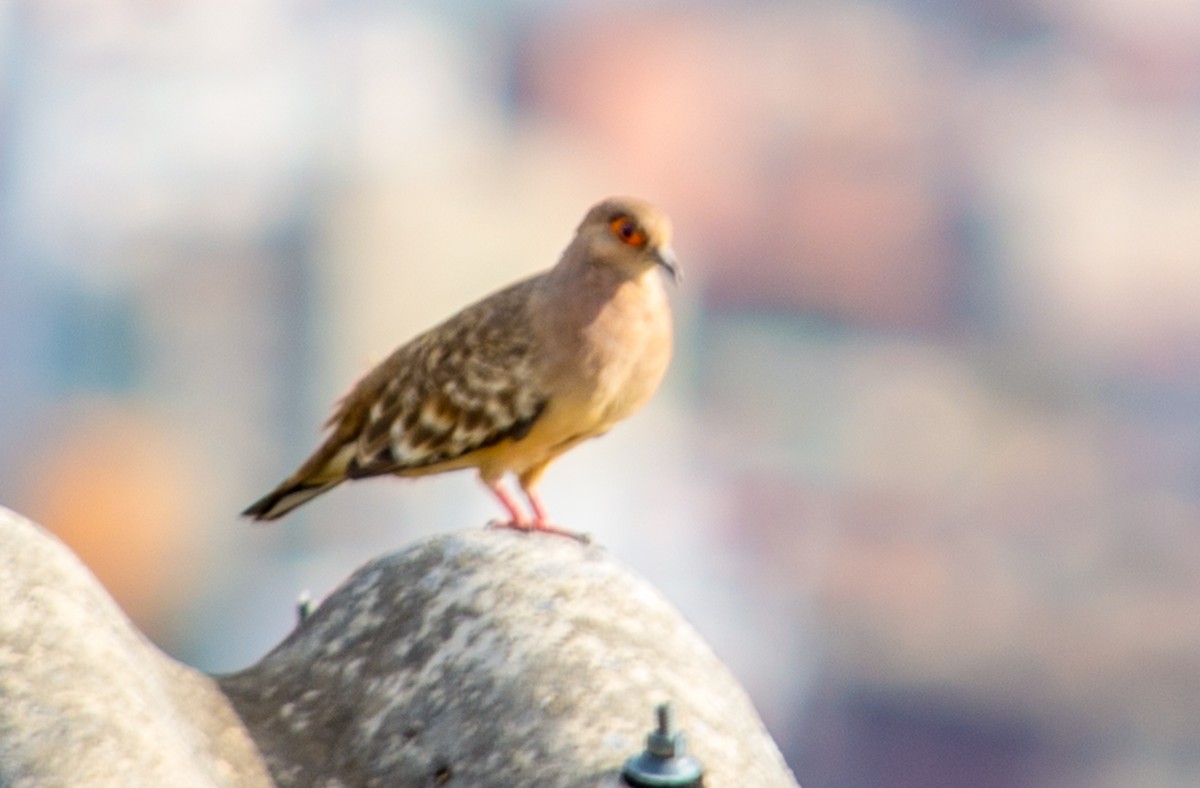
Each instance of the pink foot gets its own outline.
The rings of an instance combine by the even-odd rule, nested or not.
[[[568,537],[586,544],[591,544],[591,538],[589,534],[577,532],[547,523],[532,522],[534,523],[497,520],[493,520],[486,525],[490,529],[510,529],[526,533],[538,532]]]
[[[548,522],[548,518],[544,506],[535,490],[526,488],[524,491],[534,512],[535,517],[531,527],[535,530],[565,536],[587,544],[591,542],[590,535],[559,527]]]
[[[531,524],[497,519],[488,522],[485,527],[492,530],[505,529],[510,529],[525,532],[529,532],[532,528]]]
[[[591,544],[591,538],[590,534],[574,531],[543,522],[535,522],[532,526],[532,530],[567,537],[578,541],[584,544]]]
[[[512,496],[497,482],[488,482],[488,487],[498,499],[509,515],[510,519],[506,521],[493,521],[488,524],[488,528],[509,528],[527,533],[540,532],[568,537],[587,544],[592,541],[589,535],[576,532],[550,524],[540,499],[533,490],[524,489],[534,513],[534,517],[531,521],[518,507]]]

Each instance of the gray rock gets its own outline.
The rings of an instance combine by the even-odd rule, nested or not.
[[[274,651],[250,669],[219,680],[253,734],[278,783],[284,786],[616,786],[624,759],[641,750],[658,702],[673,700],[691,752],[705,764],[707,788],[795,786],[795,782],[743,690],[695,632],[655,589],[623,568],[600,549],[559,537],[500,531],[473,531],[436,538],[364,566]]]
[[[137,631],[86,568],[61,542],[17,514],[0,507],[0,698],[0,786],[267,786],[272,784],[249,736],[215,681],[166,657]]]
[[[58,541],[25,519],[0,509],[0,786],[269,786],[273,780],[284,786],[617,786],[622,763],[642,749],[656,703],[673,700],[691,752],[706,764],[706,787],[796,785],[742,689],[702,641],[660,594],[600,550],[561,537],[478,531],[439,537],[365,565],[274,651],[250,669],[214,680],[163,655],[139,634],[80,562]]]

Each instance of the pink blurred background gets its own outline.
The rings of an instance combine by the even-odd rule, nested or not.
[[[1194,786],[1200,778],[1200,4],[1178,0],[1017,0],[770,3],[410,2],[295,0],[0,0],[0,501],[54,529],[86,559],[137,622],[170,653],[205,670],[233,670],[257,659],[289,631],[299,590],[322,597],[364,560],[431,534],[480,526],[498,512],[469,474],[343,487],[274,527],[251,527],[235,515],[307,455],[331,401],[391,347],[498,285],[551,264],[588,204],[612,192],[652,198],[672,215],[687,279],[673,294],[681,345],[665,388],[643,414],[552,467],[543,490],[561,523],[585,531],[664,590],[742,679],[805,788],[953,786]]]

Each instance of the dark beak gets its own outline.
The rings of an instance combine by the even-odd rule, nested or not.
[[[658,246],[652,253],[653,260],[668,272],[673,282],[677,283],[682,281],[683,276],[675,254],[672,248],[668,246]]]

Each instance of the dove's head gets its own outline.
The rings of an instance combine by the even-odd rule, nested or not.
[[[613,266],[633,276],[638,276],[655,267],[661,267],[676,281],[682,276],[671,245],[671,225],[669,219],[656,207],[642,200],[626,197],[613,197],[600,202],[591,208],[577,229],[576,241],[571,245],[580,247],[593,263]]]

